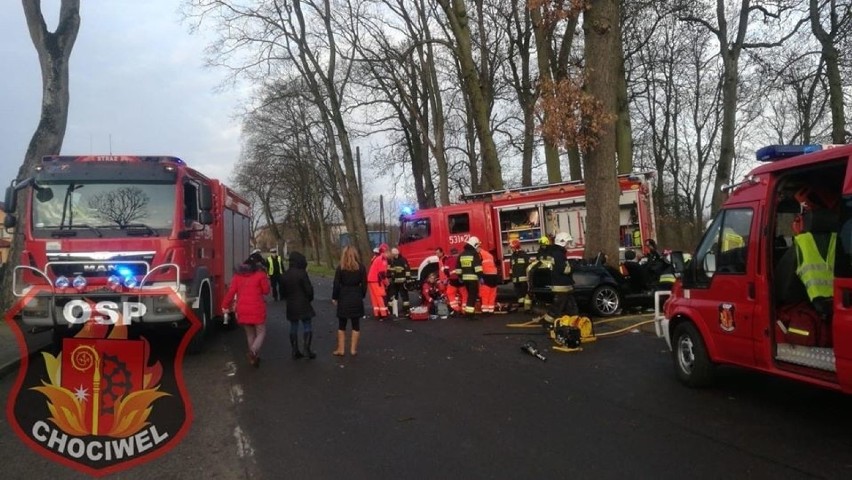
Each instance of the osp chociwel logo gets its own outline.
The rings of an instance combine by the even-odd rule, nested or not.
[[[182,359],[189,341],[199,326],[196,316],[171,289],[144,290],[133,295],[134,301],[117,302],[88,297],[67,302],[58,312],[56,321],[68,324],[68,336],[56,343],[54,352],[42,352],[30,359],[20,324],[22,316],[47,310],[44,306],[52,294],[49,288],[35,287],[6,314],[6,320],[15,332],[22,352],[20,369],[7,406],[7,416],[15,432],[29,447],[46,457],[88,474],[99,476],[139,465],[171,450],[187,432],[193,416],[182,374]],[[151,340],[132,326],[134,319],[144,316],[153,300],[162,309],[183,314],[189,320],[189,327],[178,341],[177,336],[158,335]]]

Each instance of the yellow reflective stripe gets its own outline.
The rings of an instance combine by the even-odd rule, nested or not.
[[[551,291],[555,293],[572,292],[573,290],[573,286],[563,285],[555,285],[551,286]]]

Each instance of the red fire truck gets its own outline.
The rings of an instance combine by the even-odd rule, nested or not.
[[[483,248],[493,252],[496,260],[502,262],[504,279],[509,280],[510,241],[517,238],[528,253],[537,252],[539,238],[565,230],[572,236],[573,242],[569,249],[569,255],[582,256],[585,245],[585,224],[587,212],[585,183],[575,181],[561,183],[465,195],[459,204],[420,210],[403,212],[400,218],[400,232],[399,249],[414,269],[440,246],[448,254],[453,247],[460,251],[471,236],[476,236],[481,240]],[[641,248],[645,240],[656,236],[652,197],[652,173],[646,172],[619,176],[620,196],[620,243],[623,248]]]
[[[716,364],[736,365],[852,394],[852,219],[852,145],[829,148],[810,146],[770,146],[758,151],[758,160],[769,161],[751,171],[742,182],[730,188],[730,196],[712,221],[691,260],[683,265],[676,251],[673,258],[679,276],[662,311],[657,314],[658,334],[664,337],[672,350],[676,376],[690,387],[709,383]]]
[[[41,295],[29,303],[22,312],[22,322],[36,330],[53,329],[56,342],[68,334],[71,327],[64,317],[66,304],[84,296],[91,301],[103,299],[121,304],[137,298],[146,303],[145,314],[138,321],[145,324],[181,327],[188,325],[179,309],[165,297],[132,295],[137,289],[171,287],[195,311],[203,326],[190,343],[191,350],[200,350],[205,334],[215,325],[213,319],[236,265],[249,255],[251,205],[231,189],[189,167],[179,158],[168,156],[111,156],[48,156],[39,164],[33,177],[14,183],[6,192],[6,228],[15,226],[16,194],[23,190],[26,203],[24,228],[17,233],[24,237],[24,247],[13,277],[14,295],[23,296],[33,286],[48,287],[49,295]]]

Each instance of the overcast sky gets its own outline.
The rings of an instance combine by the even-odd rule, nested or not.
[[[70,110],[62,154],[102,154],[111,153],[175,155],[210,177],[227,181],[239,154],[240,123],[234,116],[240,99],[235,91],[215,92],[223,77],[223,72],[204,68],[203,50],[207,42],[201,35],[190,35],[187,25],[182,24],[177,9],[180,2],[175,0],[105,0],[81,2],[81,24],[70,62]],[[0,63],[5,71],[0,74],[0,192],[15,177],[38,122],[41,98],[41,79],[36,52],[29,37],[20,0],[0,0]],[[50,31],[55,29],[60,0],[41,0]]]

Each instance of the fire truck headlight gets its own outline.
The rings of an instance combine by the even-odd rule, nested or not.
[[[72,282],[72,286],[76,289],[80,290],[84,289],[87,285],[87,281],[86,280],[83,276],[79,275],[74,278]]]
[[[55,287],[60,289],[64,289],[70,286],[71,282],[69,280],[66,276],[60,276],[56,278],[55,283]]]
[[[138,286],[138,282],[134,275],[129,275],[125,277],[123,281],[124,285],[128,288],[134,288]]]
[[[108,277],[107,282],[108,287],[113,290],[117,290],[121,288],[122,286],[122,282],[121,278],[115,275],[112,275]]]

